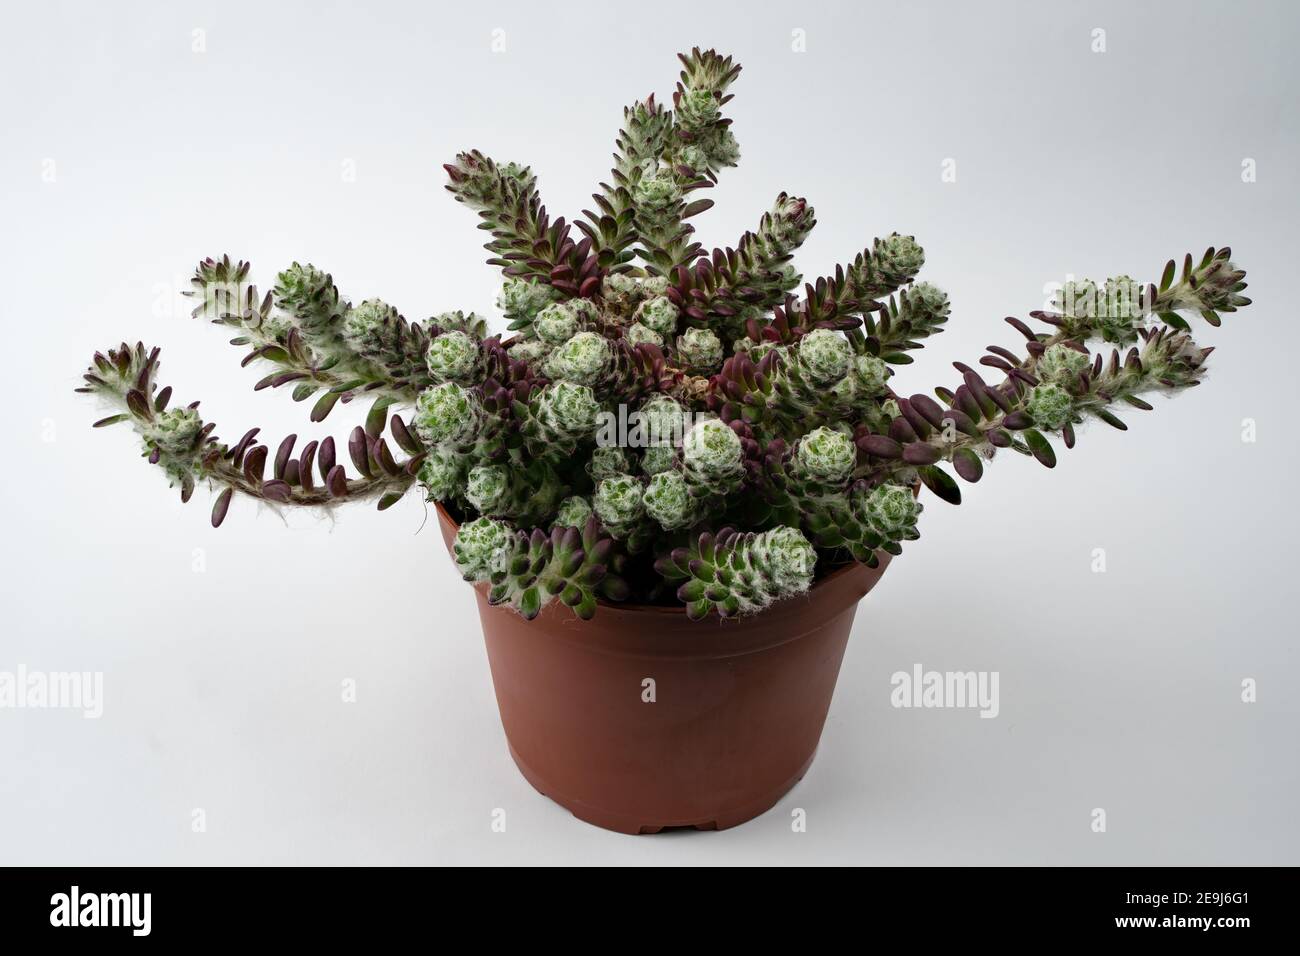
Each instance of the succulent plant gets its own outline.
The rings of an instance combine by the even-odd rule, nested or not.
[[[670,395],[661,393],[652,396],[637,410],[638,422],[640,429],[641,444],[649,446],[671,446],[680,445],[689,426],[687,409],[675,398]]]
[[[609,340],[597,332],[583,331],[573,335],[553,350],[545,363],[545,370],[552,379],[588,386],[596,386],[604,381],[613,360],[613,350]]]
[[[822,425],[800,438],[795,450],[794,461],[797,470],[810,479],[828,485],[843,485],[850,477],[856,464],[857,450],[850,435]]]
[[[614,474],[600,480],[593,500],[593,510],[602,523],[615,538],[625,539],[638,527],[644,514],[643,487],[639,479],[625,474]]]
[[[418,466],[417,479],[426,491],[428,500],[436,501],[449,500],[461,495],[464,490],[464,458],[451,449],[443,447],[434,447]]]
[[[662,339],[672,338],[677,328],[680,311],[667,296],[657,296],[643,301],[638,305],[635,316],[638,322],[652,331]]]
[[[687,527],[694,522],[695,500],[685,479],[680,472],[670,468],[659,471],[651,476],[645,487],[642,498],[645,512],[663,528],[669,531]]]
[[[664,344],[664,339],[661,335],[642,323],[636,321],[624,332],[624,341],[634,347],[641,344],[650,344],[661,350]]]
[[[915,528],[917,519],[923,507],[917,500],[911,487],[886,482],[871,489],[858,491],[855,502],[869,528],[884,541],[897,542],[918,537]]]
[[[476,391],[453,382],[445,382],[421,392],[415,404],[414,423],[418,434],[427,443],[433,445],[462,446],[468,444],[476,435],[483,415],[481,401]]]
[[[577,309],[571,303],[559,302],[547,306],[538,312],[534,321],[537,336],[548,345],[554,347],[572,339],[581,329],[581,320]]]
[[[682,445],[683,472],[696,493],[722,496],[734,491],[741,483],[744,472],[743,445],[739,436],[729,425],[718,419],[708,418],[699,421],[687,432]]]
[[[453,547],[454,558],[459,569],[467,580],[481,580],[494,571],[504,569],[506,557],[513,540],[513,533],[505,523],[486,517],[480,517],[463,525],[458,531]]]
[[[853,353],[848,338],[831,329],[819,328],[810,331],[799,340],[796,359],[813,385],[827,386],[844,378],[848,373]]]
[[[1087,352],[1073,347],[1066,343],[1057,343],[1045,349],[1039,359],[1036,370],[1036,374],[1040,381],[1067,384],[1085,371],[1091,363]]]
[[[706,374],[717,370],[721,364],[724,353],[722,342],[711,329],[688,328],[677,342],[677,350],[684,368],[693,371]]]
[[[524,427],[535,439],[534,444],[537,455],[562,454],[586,443],[595,432],[601,407],[589,387],[562,381],[549,383],[532,394],[529,407],[521,417],[513,408],[515,416],[524,418]]]
[[[426,354],[426,363],[431,377],[438,382],[470,382],[475,378],[480,356],[479,343],[463,331],[449,330],[431,339]]]
[[[328,507],[361,498],[388,508],[416,486],[460,523],[453,552],[461,574],[484,587],[489,600],[533,617],[554,600],[588,618],[602,601],[658,601],[675,594],[691,616],[749,614],[809,589],[820,575],[851,560],[872,564],[918,536],[919,494],[955,503],[1000,450],[1016,452],[1051,467],[1089,420],[1125,429],[1119,409],[1149,410],[1151,393],[1170,394],[1200,384],[1210,350],[1194,343],[1189,314],[1213,325],[1247,303],[1245,277],[1226,248],[1168,263],[1157,282],[1143,284],[1125,276],[1064,283],[1052,309],[1007,321],[1024,339],[1020,351],[991,345],[975,366],[956,363],[961,381],[927,394],[896,394],[893,373],[947,325],[952,306],[942,289],[917,279],[926,257],[915,238],[892,231],[828,273],[805,281],[792,262],[817,220],[808,201],[785,191],[734,245],[707,250],[696,238],[694,220],[713,205],[704,194],[740,156],[726,111],[741,67],[713,50],[680,55],[682,69],[669,103],[649,97],[625,109],[613,169],[579,219],[550,218],[531,169],[468,150],[445,167],[453,197],[474,211],[504,282],[496,302],[512,333],[504,341],[474,312],[448,311],[414,322],[379,298],[351,304],[324,270],[295,262],[260,296],[245,261],[204,259],[193,277],[194,314],[229,328],[247,363],[267,368],[256,389],[288,387],[319,423],[338,405],[366,401],[365,423],[351,431],[343,460],[333,438],[260,444],[256,427],[227,445],[192,405],[175,405],[158,380],[159,350],[125,344],[95,355],[82,388],[111,407],[96,426],[129,423],[147,457],[188,500],[200,483],[217,491],[211,523],[222,524],[236,492],[276,506]]]
[[[554,524],[559,526],[583,528],[593,510],[590,502],[587,498],[580,496],[570,496],[562,501],[556,512]]]
[[[674,468],[676,463],[676,450],[670,445],[651,445],[643,451],[641,459],[641,469],[647,475],[652,476]]]
[[[763,610],[775,601],[807,591],[813,580],[818,557],[813,547],[797,528],[779,526],[760,533],[742,533],[726,527],[715,536],[705,532],[689,545],[675,549],[656,563],[656,568],[669,582],[680,583],[676,592],[692,619],[700,619],[714,609],[723,617]]]
[[[471,532],[469,547],[460,545],[466,529],[489,519],[479,518],[459,530],[455,546],[456,563],[467,580],[487,583],[489,603],[514,607],[527,618],[533,618],[555,598],[572,608],[579,617],[589,618],[595,613],[599,597],[617,601],[627,599],[630,590],[617,572],[622,566],[621,556],[594,516],[589,516],[582,528],[557,525],[548,533],[537,527],[531,533],[512,531],[499,522],[490,533]]]
[[[630,470],[627,452],[623,448],[615,446],[595,447],[591,452],[587,467],[588,473],[596,483],[606,478],[628,474]]]
[[[1059,430],[1072,420],[1073,398],[1066,388],[1050,382],[1043,382],[1029,390],[1025,403],[1025,412],[1035,425],[1053,431]]]

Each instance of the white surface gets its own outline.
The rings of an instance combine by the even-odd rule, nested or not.
[[[0,863],[1297,863],[1295,564],[1294,318],[1288,291],[1297,255],[1296,7],[1285,3],[1015,4],[973,5],[663,4],[616,13],[606,4],[562,15],[539,6],[177,4],[38,4],[10,10],[0,40],[0,183],[6,372],[0,668],[104,671],[103,719],[57,710],[0,710]],[[415,496],[381,516],[361,507],[332,523],[294,514],[287,523],[240,501],[219,533],[208,527],[208,494],[182,508],[120,430],[90,431],[96,411],[72,391],[92,352],[129,337],[164,346],[163,377],[234,440],[248,425],[323,437],[286,395],[250,392],[258,374],[174,296],[202,255],[248,257],[263,288],[293,259],[322,265],[354,301],[379,294],[415,319],[453,307],[491,313],[496,284],[472,216],[443,192],[440,164],[465,147],[533,164],[552,212],[575,215],[606,171],[622,105],[673,84],[677,49],[716,44],[745,64],[732,110],[744,156],[698,225],[708,246],[733,243],[784,188],[811,198],[820,223],[797,262],[815,276],[892,229],[915,233],[928,252],[924,277],[947,288],[956,306],[948,330],[899,378],[909,392],[957,379],[946,363],[1019,338],[998,320],[1042,306],[1043,284],[1075,274],[1155,276],[1167,257],[1228,243],[1249,272],[1254,307],[1197,336],[1220,347],[1207,385],[1118,432],[1090,429],[1052,474],[1023,459],[998,461],[958,510],[928,499],[922,532],[861,608],[821,748],[809,777],[771,813],[731,832],[631,838],[589,828],[534,793],[509,762],[472,604]],[[1000,672],[1001,715],[892,709],[888,676],[915,664]],[[1239,701],[1242,679],[1258,680],[1258,703]],[[940,183],[940,161],[957,159],[958,182]],[[1090,53],[1093,28],[1107,29],[1107,53]],[[1257,160],[1258,182],[1241,183],[1242,158]],[[791,833],[792,808],[807,810],[807,833]],[[1108,573],[1090,572],[1095,547],[1107,549]],[[328,424],[342,438],[355,420],[337,412]],[[1241,442],[1242,419],[1257,420],[1258,442]],[[1107,833],[1089,829],[1095,807],[1107,810]],[[357,681],[357,703],[340,702],[345,679]],[[807,53],[791,52],[794,29],[806,30]],[[491,832],[493,809],[506,810],[506,833]],[[191,832],[193,809],[206,811],[207,832]],[[494,28],[505,30],[506,52],[491,53]]]

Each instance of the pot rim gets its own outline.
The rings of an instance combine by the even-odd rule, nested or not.
[[[597,606],[625,612],[648,614],[661,614],[686,619],[686,609],[684,605],[671,606],[646,604],[635,602],[616,602],[597,596]],[[862,570],[875,570],[854,559],[834,569],[823,577],[816,579],[808,591],[790,597],[808,600],[814,599],[816,591],[846,575]],[[450,525],[454,532],[460,526],[445,508],[443,502],[434,502],[440,522]],[[786,601],[781,601],[755,615],[758,618]],[[884,558],[886,562],[891,556],[885,553]]]

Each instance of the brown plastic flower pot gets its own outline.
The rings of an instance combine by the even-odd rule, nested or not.
[[[585,822],[624,833],[653,833],[668,828],[722,829],[738,825],[770,809],[808,771],[820,738],[858,602],[875,584],[889,562],[884,554],[877,569],[853,563],[818,581],[807,596],[786,600],[753,617],[724,621],[714,617],[692,623],[681,608],[602,604],[593,620],[583,621],[555,601],[530,623],[510,608],[488,605],[485,584],[475,587],[495,691],[510,752],[527,781]],[[457,528],[454,520],[439,506],[440,527],[449,549]]]

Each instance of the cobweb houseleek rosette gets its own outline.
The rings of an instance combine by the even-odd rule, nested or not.
[[[593,617],[600,597],[615,601],[627,600],[629,588],[617,572],[624,561],[615,540],[603,532],[595,516],[588,516],[582,529],[557,525],[549,533],[538,528],[529,532],[515,530],[503,522],[482,516],[460,527],[452,547],[457,566],[467,581],[488,583],[488,601],[494,605],[508,605],[530,620],[556,598],[585,620]]]
[[[676,549],[656,562],[655,568],[669,583],[678,583],[677,596],[686,606],[688,617],[699,620],[715,610],[723,617],[759,612],[778,601],[807,591],[812,584],[817,555],[811,543],[795,528],[779,526],[760,533],[744,532],[725,527],[715,535],[705,532],[687,546]]]
[[[862,478],[843,477],[848,460],[821,462],[815,471],[809,468],[808,451],[791,453],[779,439],[766,448],[761,471],[762,492],[772,509],[772,519],[798,525],[811,542],[824,553],[838,557],[846,555],[872,568],[878,565],[877,551],[900,554],[902,543],[920,537],[915,524],[923,508],[915,499],[914,486],[883,478],[878,485]],[[844,454],[843,450],[834,449],[834,459]]]

